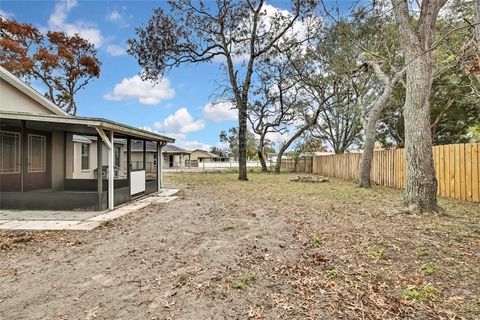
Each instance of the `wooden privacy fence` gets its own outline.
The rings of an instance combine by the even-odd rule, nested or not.
[[[434,146],[433,151],[438,188],[437,193],[442,196],[474,202],[480,202],[480,144],[475,143],[458,144]],[[391,150],[378,150],[374,152],[372,166],[371,179],[376,184],[400,189],[405,187],[406,181],[405,149],[393,149]],[[313,173],[348,180],[357,180],[361,157],[361,153],[350,153],[337,155],[317,156],[313,157]]]
[[[282,159],[281,164],[281,171],[288,172],[293,172],[312,173],[312,171],[313,157],[309,156],[307,157],[300,157],[295,159],[287,158]],[[272,161],[272,166],[276,165]]]

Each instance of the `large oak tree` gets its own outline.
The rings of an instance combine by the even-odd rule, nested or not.
[[[129,40],[129,53],[135,56],[143,69],[142,78],[156,81],[170,69],[182,65],[218,61],[223,67],[228,79],[225,92],[234,102],[238,110],[239,146],[239,180],[247,180],[246,160],[247,126],[247,114],[256,61],[263,56],[294,47],[307,40],[304,36],[306,28],[294,28],[311,6],[312,1],[302,0],[293,0],[290,11],[272,10],[273,6],[267,6],[264,0],[241,0],[235,1],[219,0],[210,2],[186,0],[169,1],[169,10],[156,9],[147,25],[137,29],[137,38]]]

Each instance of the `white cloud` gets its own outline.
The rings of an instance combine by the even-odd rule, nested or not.
[[[0,9],[0,18],[6,19],[10,19],[14,17],[14,14]]]
[[[170,81],[166,78],[159,79],[158,83],[154,84],[150,82],[142,80],[139,75],[136,75],[131,78],[124,78],[120,83],[116,84],[112,92],[105,95],[104,98],[108,100],[113,100],[117,101],[133,99],[138,99],[139,104],[148,105],[154,105],[159,103],[163,100],[172,99],[175,95],[175,90],[170,87]]]
[[[186,134],[178,133],[168,133],[160,132],[149,127],[142,127],[141,129],[161,134],[175,139],[175,141],[174,145],[191,151],[197,149],[210,150],[212,146],[212,145],[208,144],[195,140],[190,140],[186,138]]]
[[[237,109],[234,108],[233,104],[229,101],[222,101],[215,103],[207,103],[203,109],[203,117],[207,120],[215,122],[229,121],[238,119],[238,114]]]
[[[118,45],[112,44],[109,45],[107,45],[105,49],[106,52],[113,56],[120,56],[125,55],[127,54],[126,49]]]
[[[123,20],[122,16],[119,11],[115,10],[112,10],[105,18],[106,20],[112,22],[119,22]]]
[[[48,25],[49,29],[54,30],[62,31],[70,35],[78,34],[92,43],[97,47],[101,46],[104,40],[100,30],[94,26],[85,22],[81,21],[74,23],[68,23],[67,21],[68,15],[73,8],[77,6],[77,0],[66,0],[64,1],[60,1],[56,3],[54,10],[50,16],[48,21]]]
[[[179,138],[175,140],[175,145],[184,149],[192,151],[196,149],[202,149],[208,151],[211,149],[212,145],[208,144],[195,140],[191,140]]]
[[[205,127],[205,121],[201,119],[197,120],[194,120],[193,117],[186,108],[180,108],[173,114],[169,116],[164,120],[160,122],[155,122],[154,126],[161,132],[167,134],[184,134],[201,130]]]

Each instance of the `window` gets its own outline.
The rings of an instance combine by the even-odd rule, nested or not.
[[[88,170],[89,168],[89,152],[90,146],[91,145],[82,143],[81,146],[81,166],[82,170]]]
[[[41,135],[28,134],[28,172],[37,173],[46,172],[46,136]]]
[[[120,167],[120,161],[121,147],[117,146],[115,148],[115,155],[113,156],[115,156],[114,160],[115,158],[115,163],[113,164],[117,167]]]
[[[0,173],[20,173],[20,133],[2,131],[0,134]]]

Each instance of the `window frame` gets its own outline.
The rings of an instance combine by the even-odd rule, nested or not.
[[[20,174],[21,172],[21,154],[22,140],[21,133],[13,131],[0,131],[0,138],[2,142],[2,146],[3,144],[3,135],[5,134],[9,134],[15,136],[15,144],[17,149],[15,153],[15,156],[14,161],[15,165],[13,169],[13,171],[5,171],[4,167],[3,156],[3,149],[0,149],[0,174]]]
[[[45,135],[35,134],[28,134],[27,137],[27,147],[28,155],[27,160],[28,158],[27,172],[30,173],[46,173],[47,171],[47,138]],[[39,138],[39,139],[42,143],[42,147],[40,156],[41,162],[40,167],[36,168],[33,168],[32,157],[32,142],[33,138]]]
[[[84,171],[88,171],[91,169],[90,166],[90,144],[86,143],[81,143],[80,153],[81,163],[81,170]],[[86,169],[84,166],[84,158],[86,158]],[[85,156],[84,152],[84,146],[86,147],[86,150],[87,152]]]

